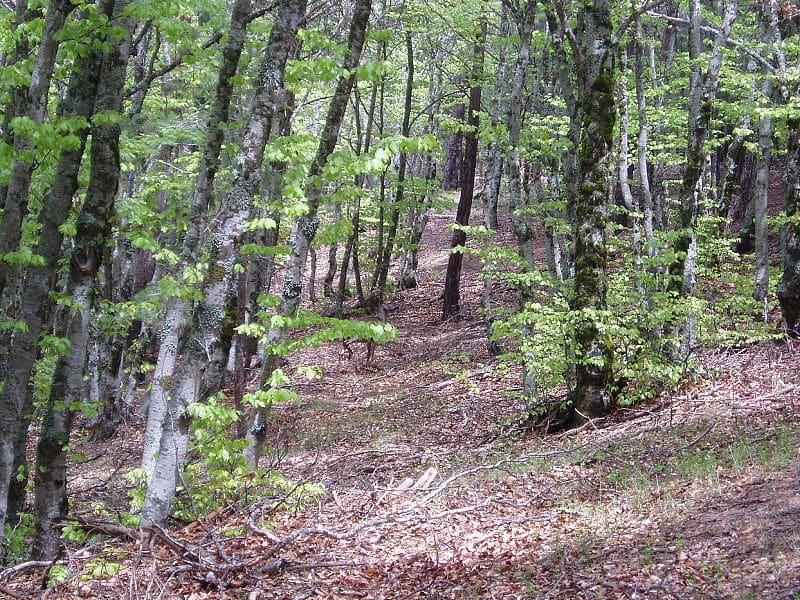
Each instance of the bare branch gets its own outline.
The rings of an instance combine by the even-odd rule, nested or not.
[[[741,41],[731,37],[725,37],[725,43],[742,50],[745,54],[760,64],[768,73],[775,74],[775,67],[755,50],[751,48]],[[647,11],[646,14],[651,17],[682,25],[689,25],[689,20],[684,18],[658,13],[651,11]],[[724,32],[716,28],[705,25],[700,28],[706,33],[710,33],[716,36],[722,36]]]

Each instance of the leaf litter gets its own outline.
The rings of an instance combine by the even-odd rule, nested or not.
[[[47,589],[47,565],[0,571],[0,596],[66,598],[264,599],[551,598],[793,598],[800,595],[800,515],[798,347],[770,342],[708,353],[701,358],[699,376],[676,391],[575,432],[544,437],[520,431],[515,424],[525,405],[518,395],[520,375],[514,368],[498,368],[486,349],[485,328],[478,315],[482,286],[477,259],[465,257],[462,320],[439,323],[442,282],[449,239],[446,214],[432,217],[422,245],[420,286],[393,297],[389,321],[401,331],[398,341],[378,348],[369,363],[360,348],[345,359],[334,345],[304,351],[290,362],[321,367],[322,379],[297,385],[302,403],[276,408],[272,429],[273,462],[289,479],[324,483],[326,493],[316,504],[291,510],[269,504],[235,504],[187,527],[143,533],[83,518],[87,528],[97,534],[59,559],[70,571],[65,582]],[[73,514],[86,515],[100,503],[108,512],[126,512],[126,488],[119,459],[72,465]],[[129,469],[136,466],[141,435],[133,422],[113,443],[114,455],[126,457]],[[86,578],[90,563],[112,555],[120,570]],[[83,437],[78,451],[93,457],[103,445]],[[514,303],[513,292],[499,290],[504,302]],[[507,223],[500,237],[513,244]]]

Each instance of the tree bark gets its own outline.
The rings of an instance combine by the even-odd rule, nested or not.
[[[22,98],[18,98],[15,110],[20,117],[24,111],[24,116],[36,125],[40,125],[44,120],[60,39],[58,34],[76,5],[69,0],[58,0],[51,3],[48,7],[44,30],[37,54],[37,60],[32,72],[29,86]],[[2,224],[0,224],[0,257],[17,249],[20,239],[22,223],[27,211],[29,189],[36,161],[27,155],[34,149],[31,140],[24,136],[14,135],[15,158],[10,182],[5,191]],[[0,294],[5,287],[9,264],[0,259]]]
[[[203,248],[210,257],[208,272],[202,286],[203,299],[192,306],[180,327],[184,333],[178,339],[178,354],[181,358],[180,364],[173,374],[174,388],[167,398],[160,434],[159,445],[141,516],[141,523],[145,525],[162,523],[169,515],[184,464],[191,426],[189,406],[220,389],[227,361],[232,325],[229,306],[235,295],[235,267],[238,262],[242,236],[253,207],[253,200],[259,185],[260,171],[273,117],[291,100],[283,81],[285,67],[302,18],[305,14],[307,0],[284,0],[280,5],[258,76],[257,88],[242,146],[242,166],[231,190],[223,200],[213,220],[213,232],[202,240]]]
[[[88,127],[76,130],[78,144],[61,150],[57,165],[54,180],[45,200],[46,214],[40,215],[41,227],[35,253],[41,257],[42,266],[16,266],[8,279],[15,285],[7,285],[0,299],[0,307],[6,320],[17,322],[24,325],[8,336],[0,336],[0,371],[3,375],[5,385],[0,388],[0,538],[5,521],[11,479],[15,474],[15,457],[24,456],[24,448],[27,441],[27,416],[32,410],[29,382],[38,351],[39,334],[52,306],[50,295],[63,242],[61,227],[69,217],[74,195],[78,188],[78,174],[88,134]],[[64,99],[59,109],[59,114],[68,117],[82,117],[88,122],[93,113],[100,63],[99,52],[91,52],[77,61]]]
[[[453,120],[457,123],[458,130],[451,134],[447,145],[447,150],[443,172],[443,179],[442,188],[445,190],[456,190],[460,188],[462,184],[462,175],[464,171],[464,133],[460,124],[464,122],[466,109],[465,105],[459,102],[453,106],[452,115]]]
[[[461,191],[455,221],[457,227],[453,232],[444,289],[442,320],[459,317],[460,309],[460,283],[463,260],[463,250],[467,237],[466,232],[459,227],[468,226],[474,194],[475,175],[477,160],[479,115],[482,91],[482,77],[484,68],[487,25],[485,17],[481,22],[473,52],[470,80],[470,93],[465,140],[465,148],[463,164],[461,171]]]
[[[309,247],[316,233],[318,225],[318,215],[322,194],[322,173],[328,158],[337,144],[340,129],[355,79],[353,72],[360,62],[372,5],[371,0],[356,0],[348,37],[347,52],[343,67],[344,75],[339,78],[334,95],[329,105],[317,152],[309,170],[306,192],[308,212],[298,219],[293,228],[292,239],[292,252],[287,265],[279,313],[281,317],[291,317],[296,313],[303,290],[303,273],[307,260]],[[246,438],[250,443],[244,455],[252,467],[257,467],[266,441],[269,406],[256,409],[251,420]],[[279,357],[270,351],[270,347],[274,348],[283,344],[288,333],[284,324],[271,328],[267,336],[267,349],[260,377],[260,386],[266,385],[279,364]]]
[[[573,227],[575,272],[574,295],[569,308],[576,313],[575,348],[576,353],[575,386],[570,395],[572,409],[578,421],[607,414],[614,408],[613,385],[613,343],[600,329],[598,321],[607,307],[607,279],[608,257],[607,238],[608,212],[612,188],[610,182],[615,115],[611,4],[609,0],[602,0],[582,11],[579,19],[580,43],[580,63],[578,67],[579,93],[580,145],[578,149],[578,193],[574,200],[574,218]]]
[[[207,121],[205,148],[202,156],[191,208],[189,229],[184,241],[181,259],[181,266],[196,265],[199,261],[199,248],[209,220],[209,210],[213,200],[213,187],[223,140],[224,125],[227,121],[233,90],[233,79],[238,69],[239,59],[244,46],[248,18],[251,8],[251,0],[236,0],[231,13],[228,41],[222,51],[222,59],[216,89],[214,107]],[[181,337],[185,335],[189,309],[188,301],[178,296],[168,301],[160,337],[159,351],[150,391],[142,461],[142,470],[152,474],[159,450],[170,391],[174,385],[176,368],[179,362],[179,345]]]
[[[53,559],[59,549],[61,526],[67,514],[68,502],[66,483],[68,450],[72,424],[84,397],[84,377],[95,283],[105,252],[104,248],[111,231],[111,219],[120,177],[119,124],[92,126],[90,182],[85,201],[77,220],[77,229],[71,256],[67,291],[75,303],[71,310],[64,310],[57,324],[56,335],[70,340],[70,353],[59,359],[54,372],[38,444],[35,474],[35,511],[37,529],[34,545],[36,557],[41,560]],[[94,114],[121,114],[122,102],[132,23],[128,22],[122,25],[123,36],[113,35],[104,40],[110,49],[103,55]],[[118,23],[130,0],[112,0],[102,9],[112,23]]]

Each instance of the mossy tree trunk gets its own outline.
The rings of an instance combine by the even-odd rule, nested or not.
[[[50,295],[62,249],[64,235],[61,227],[68,219],[73,206],[73,198],[79,188],[78,175],[89,131],[88,126],[76,130],[77,143],[61,149],[52,184],[44,201],[48,211],[40,216],[41,226],[35,252],[41,259],[41,265],[15,265],[9,274],[8,283],[0,298],[1,318],[24,325],[9,335],[0,336],[0,373],[4,383],[0,388],[0,541],[7,511],[16,512],[20,507],[8,506],[11,481],[25,465],[28,419],[33,410],[30,380],[38,353],[39,336],[51,312],[53,303]],[[91,52],[77,60],[65,95],[57,113],[62,117],[82,117],[87,123],[93,114],[100,64],[100,52]]]
[[[37,448],[35,476],[35,512],[37,528],[34,544],[36,558],[50,560],[58,553],[61,527],[67,515],[67,461],[72,423],[85,397],[84,375],[86,368],[91,319],[94,303],[96,279],[102,265],[106,244],[111,232],[111,222],[120,176],[119,142],[121,130],[119,123],[95,124],[91,130],[91,157],[90,180],[86,197],[77,220],[75,237],[70,259],[69,277],[66,290],[72,298],[73,306],[61,312],[56,324],[56,335],[70,341],[70,352],[59,359],[53,375]],[[127,63],[130,53],[130,39],[133,23],[120,21],[130,0],[104,2],[101,8],[111,22],[120,24],[119,33],[111,34],[105,41],[108,48],[103,54],[94,110],[95,114],[120,114]]]
[[[612,341],[603,333],[599,322],[607,306],[607,276],[608,258],[607,237],[608,213],[612,189],[611,181],[613,157],[612,153],[616,114],[615,109],[611,9],[611,0],[602,0],[584,6],[579,18],[578,104],[574,118],[578,120],[580,129],[577,170],[578,182],[577,196],[570,198],[572,202],[575,276],[570,308],[575,314],[575,381],[570,396],[573,421],[607,415],[615,406],[612,392],[614,355]]]

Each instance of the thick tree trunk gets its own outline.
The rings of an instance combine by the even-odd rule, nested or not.
[[[68,501],[66,485],[68,451],[72,422],[84,399],[84,378],[95,282],[105,253],[104,247],[111,231],[111,219],[120,176],[119,124],[92,126],[90,182],[86,198],[77,221],[77,229],[71,256],[69,281],[66,289],[75,303],[73,309],[64,311],[57,325],[56,335],[70,340],[70,353],[59,359],[54,373],[38,444],[35,474],[35,515],[37,519],[37,532],[34,544],[37,558],[47,560],[56,555],[60,541],[60,530],[67,513]],[[94,113],[121,113],[122,97],[129,51],[132,22],[123,25],[124,35],[104,40],[111,48],[103,55]],[[112,0],[103,9],[112,22],[118,22],[130,0]]]
[[[48,558],[55,554],[59,540],[59,525],[66,515],[66,453],[72,421],[84,395],[84,375],[89,334],[89,321],[92,308],[94,282],[103,258],[105,241],[110,231],[110,218],[119,180],[119,141],[120,129],[118,125],[93,126],[91,180],[87,197],[77,222],[77,232],[72,256],[68,291],[76,302],[74,311],[66,312],[58,326],[60,336],[70,340],[70,354],[61,358],[56,366],[37,452],[36,487],[36,512],[38,528],[35,546],[39,557]],[[103,58],[95,112],[120,112],[127,59],[130,28],[127,36],[110,40],[112,49]],[[128,2],[118,2],[108,7],[109,15],[117,20]]]
[[[215,104],[207,122],[205,147],[201,161],[192,203],[189,229],[185,238],[181,258],[182,267],[197,265],[200,247],[209,219],[209,212],[213,199],[213,190],[225,129],[221,126],[227,121],[233,90],[233,81],[244,45],[248,20],[251,9],[251,0],[236,0],[232,9],[228,40],[222,52],[222,61],[217,83]],[[169,299],[160,336],[159,352],[150,391],[142,461],[142,469],[149,473],[153,472],[161,443],[168,403],[175,380],[176,368],[179,363],[180,339],[186,335],[189,303],[181,297]]]
[[[69,217],[74,195],[78,188],[78,174],[88,133],[88,127],[75,131],[79,141],[78,147],[61,150],[53,183],[45,200],[47,208],[46,218],[42,215],[39,239],[35,252],[42,260],[42,266],[15,267],[5,289],[0,300],[4,318],[25,325],[8,336],[0,336],[0,369],[5,385],[0,388],[0,537],[3,530],[8,503],[10,482],[13,475],[15,458],[24,455],[24,446],[27,439],[25,416],[32,411],[29,383],[38,350],[39,333],[52,305],[50,294],[63,242],[61,227]],[[82,117],[88,122],[93,112],[100,61],[99,53],[94,52],[79,60],[75,67],[65,98],[60,107],[59,115]]]
[[[340,78],[329,106],[316,155],[310,167],[306,192],[308,207],[307,213],[298,219],[293,229],[292,240],[292,252],[287,267],[279,312],[282,317],[290,317],[296,313],[303,290],[303,275],[310,245],[316,233],[318,225],[318,213],[322,195],[321,175],[328,158],[335,148],[354,81],[353,72],[360,62],[371,10],[371,0],[356,0],[348,38],[348,49],[343,67],[346,74]],[[245,451],[245,456],[251,466],[257,467],[265,445],[269,407],[263,407],[256,410],[250,423],[246,439],[251,443]],[[271,328],[267,336],[267,350],[260,378],[260,386],[267,385],[278,364],[278,357],[269,349],[282,345],[286,338],[287,331],[284,326]]]
[[[162,523],[169,515],[184,464],[191,426],[189,406],[220,389],[228,356],[231,329],[230,304],[235,296],[235,267],[238,263],[241,238],[253,207],[253,200],[259,185],[260,171],[273,117],[292,99],[283,82],[285,66],[301,20],[305,13],[306,0],[284,0],[279,7],[258,77],[258,84],[242,146],[242,167],[231,190],[223,200],[214,220],[214,232],[202,240],[203,247],[210,257],[208,273],[202,287],[203,299],[195,305],[181,327],[185,334],[178,339],[178,354],[182,360],[174,375],[174,390],[167,398],[157,454],[141,517],[142,525]]]
[[[487,24],[484,18],[480,26],[473,52],[470,80],[470,95],[467,122],[468,129],[465,138],[465,148],[463,166],[461,173],[461,192],[455,220],[456,226],[468,226],[474,194],[475,175],[477,160],[479,115],[482,91],[482,76],[484,67]],[[458,318],[460,311],[460,283],[463,260],[463,251],[457,249],[465,246],[467,235],[463,229],[457,228],[453,232],[444,289],[442,319]]]
[[[579,94],[580,144],[578,148],[578,191],[574,198],[573,225],[575,274],[574,295],[569,305],[577,318],[575,334],[575,384],[570,396],[573,419],[578,421],[607,414],[614,408],[613,385],[613,342],[603,333],[598,320],[606,309],[608,255],[607,240],[608,213],[611,196],[611,174],[615,111],[611,8],[610,0],[602,0],[582,11],[579,19],[580,43],[580,64],[578,68]]]

